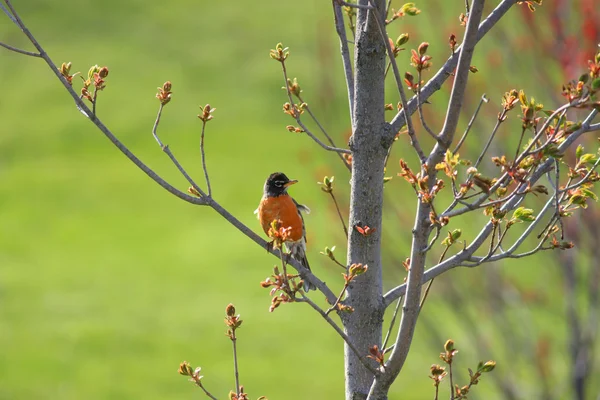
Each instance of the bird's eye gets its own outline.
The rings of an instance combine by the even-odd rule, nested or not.
[[[284,183],[283,181],[276,181],[274,182],[275,186],[279,187],[283,187]]]

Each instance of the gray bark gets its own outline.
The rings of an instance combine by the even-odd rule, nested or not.
[[[384,75],[386,59],[386,51],[373,14],[365,9],[359,9],[356,28],[355,63],[355,85],[353,134],[350,140],[350,148],[353,153],[349,223],[350,227],[348,242],[348,262],[367,264],[369,268],[367,273],[360,276],[349,287],[346,303],[354,308],[354,312],[345,316],[343,320],[345,329],[361,353],[368,354],[368,348],[374,345],[381,346],[383,316],[381,250],[381,225],[382,221],[384,162],[389,144],[384,139],[387,127],[384,117]],[[366,399],[374,377],[357,359],[346,344],[345,350],[346,400]],[[376,231],[368,236],[363,236],[353,228],[357,225],[367,225]],[[374,1],[380,11],[385,8],[385,0]],[[366,0],[361,0],[360,4],[365,6],[370,3]]]

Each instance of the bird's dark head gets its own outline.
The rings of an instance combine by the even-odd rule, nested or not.
[[[281,195],[286,193],[288,187],[298,182],[297,180],[291,180],[284,174],[280,172],[277,172],[270,175],[266,181],[264,187],[264,194],[272,197]]]

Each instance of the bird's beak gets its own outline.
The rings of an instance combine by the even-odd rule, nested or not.
[[[298,180],[292,180],[288,181],[288,182],[284,184],[284,188],[285,186],[286,188],[298,182]]]

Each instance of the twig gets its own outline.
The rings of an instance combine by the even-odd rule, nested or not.
[[[234,370],[235,382],[236,392],[237,396],[239,396],[241,391],[240,389],[239,376],[238,359],[237,354],[237,345],[236,347],[237,338],[235,334],[235,330],[232,330],[232,338],[231,338],[233,350],[234,366]]]
[[[168,145],[163,144],[158,135],[157,130],[160,120],[164,106],[162,103],[161,103],[152,131],[153,136],[161,148],[169,157],[173,163],[177,168],[180,172],[198,193],[205,199],[208,198],[206,194],[195,182],[189,175],[185,169],[184,169],[171,151]]]
[[[318,312],[341,337],[356,356],[357,358],[366,369],[370,371],[374,376],[379,376],[381,372],[374,368],[367,362],[366,355],[360,353],[354,345],[351,340],[339,326],[315,303],[308,297],[302,293],[302,298],[297,300],[299,301],[308,303],[314,310]]]
[[[381,21],[379,13],[373,12],[371,15],[373,16],[377,24],[380,34],[388,55],[394,74],[395,79],[397,84],[397,88],[401,99],[402,106],[402,110],[404,114],[409,136],[411,140],[411,144],[415,150],[420,160],[421,164],[425,163],[426,157],[422,149],[418,140],[412,123],[411,114],[408,113],[407,108],[407,100],[405,92],[404,93],[403,83],[389,40],[385,27],[385,21]],[[371,5],[375,7],[372,2],[374,0],[368,0]],[[392,133],[395,136],[399,129]]]
[[[203,390],[206,395],[207,396],[213,400],[219,400],[209,392],[203,385],[201,381],[202,380],[194,380],[194,381],[198,387],[199,387]]]
[[[328,315],[333,311],[337,311],[338,309],[338,305],[341,301],[345,294],[349,284],[349,282],[346,282],[342,290],[333,305],[325,311],[325,314]]]
[[[454,154],[456,154],[459,150],[463,144],[467,137],[467,136],[471,129],[473,124],[476,119],[479,112],[484,102],[488,102],[489,100],[487,99],[485,94],[483,94],[477,107],[473,115],[470,120],[464,133],[456,146],[452,152]]]
[[[41,58],[41,54],[27,51],[9,45],[2,42],[0,42],[0,46],[12,51],[25,55],[35,57]],[[2,6],[1,3],[0,6]]]
[[[401,304],[403,299],[402,295],[398,300],[391,319],[390,324],[382,345],[382,349],[384,349],[384,355],[386,352],[386,347],[392,332],[400,307]]]
[[[416,92],[417,100],[417,108],[420,120],[423,127],[434,140],[439,140],[438,135],[432,131],[426,123],[422,110],[421,94],[421,90],[422,70],[420,69],[418,70],[417,87],[417,94]]]
[[[455,388],[454,389],[453,379],[452,366],[452,362],[451,360],[448,364],[449,375],[450,393],[450,399],[453,400],[454,400]]]
[[[348,236],[348,230],[344,220],[343,216],[341,212],[337,201],[333,193],[333,191],[330,191],[329,193],[334,202],[337,212],[343,227],[345,234],[346,239]]]
[[[202,122],[202,126],[201,137],[200,146],[202,162],[203,169],[207,186],[208,193],[208,197],[212,197],[212,193],[210,181],[206,165],[206,161],[204,145],[205,130],[206,122],[208,121],[203,120]]]
[[[300,118],[299,112],[293,100],[292,95],[288,83],[288,79],[287,70],[285,65],[285,61],[280,61],[281,66],[284,77],[285,86],[289,101],[292,108],[293,117],[307,135],[323,148],[326,150],[340,153],[351,154],[350,150],[333,147],[329,146],[324,143],[313,134],[303,123]]]
[[[423,86],[421,94],[423,101],[427,100],[430,96],[441,88],[443,83],[451,76],[458,62],[458,58],[453,55],[449,58],[433,77]],[[478,41],[486,35],[490,30],[508,11],[515,3],[515,0],[502,0],[498,5],[479,26],[479,29],[476,36],[476,41]],[[405,111],[399,111],[391,122],[391,130],[390,135],[394,135],[406,124],[405,119]],[[410,115],[416,111],[417,107],[416,95],[405,105],[406,112]],[[464,43],[457,49],[457,53],[460,52]]]
[[[350,57],[350,54],[344,21],[343,13],[340,5],[334,0],[332,3],[333,6],[334,18],[336,30],[340,40],[340,48],[348,95],[350,119],[351,125],[353,125],[354,117],[354,79]]]
[[[333,147],[337,147],[331,137],[324,128],[314,114],[308,105],[305,105],[305,109],[309,114],[313,120],[317,125],[321,131],[325,136],[331,145]],[[345,166],[350,170],[351,170],[351,165],[347,163],[342,154],[338,152],[337,154]],[[302,98],[299,94],[297,96],[300,102],[306,104]]]
[[[209,206],[224,218],[242,233],[273,255],[279,258],[280,251],[276,249],[270,249],[266,241],[249,228],[212,198],[191,196],[177,189],[164,180],[148,167],[139,159],[95,116],[74,90],[70,84],[62,75],[52,60],[24,24],[12,6],[9,0],[4,0],[8,6],[13,12],[20,28],[40,53],[42,58],[72,97],[78,110],[82,112],[118,149],[140,169],[159,185],[175,196],[192,204]],[[302,271],[304,278],[316,286],[330,302],[335,302],[336,296],[327,285],[316,277],[297,260],[291,259],[288,263],[298,271]],[[160,109],[155,126],[160,118]],[[164,147],[162,143],[157,139],[158,144]]]
[[[18,26],[20,26],[19,24],[13,15],[6,9],[2,3],[0,3],[0,10],[2,10],[8,17],[12,22]]]
[[[353,8],[362,9],[366,9],[370,10],[375,8],[373,6],[357,4],[355,3],[350,3],[345,1],[339,0],[334,0],[337,4]]]

